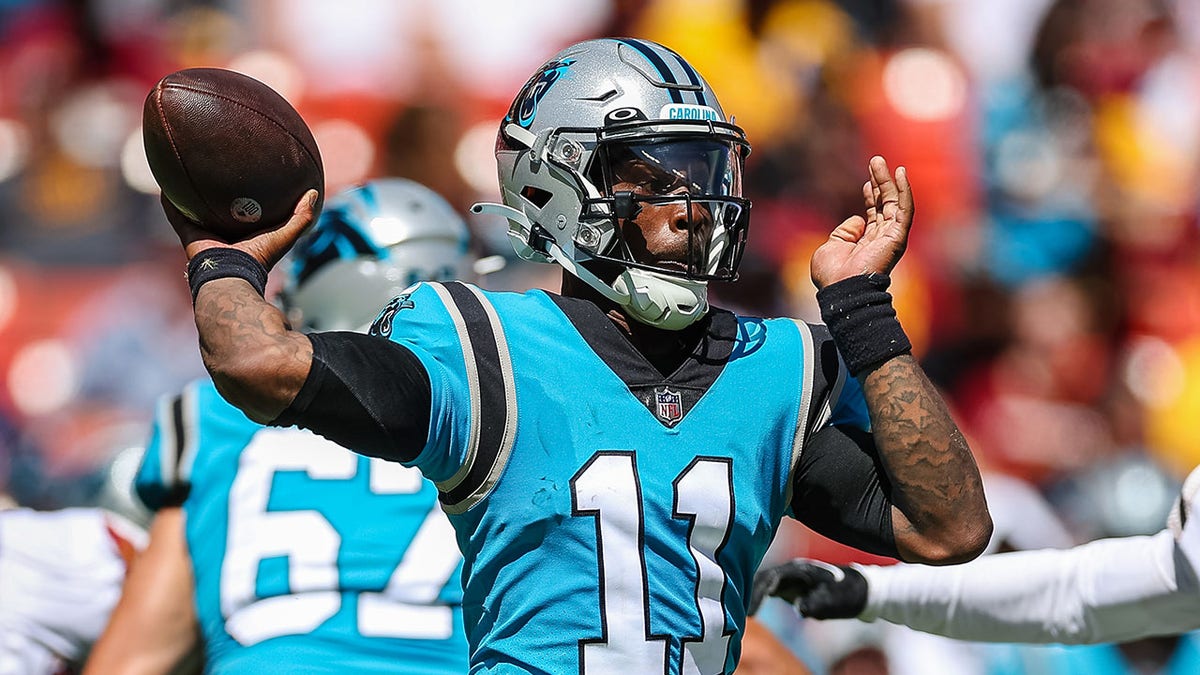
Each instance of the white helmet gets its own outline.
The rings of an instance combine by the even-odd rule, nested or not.
[[[707,282],[734,280],[745,244],[750,205],[742,196],[742,166],[749,149],[743,130],[727,121],[710,87],[682,57],[657,43],[632,39],[601,39],[579,43],[565,49],[540,68],[518,94],[500,128],[495,152],[504,204],[475,204],[473,212],[504,215],[510,222],[509,237],[519,257],[558,264],[647,324],[673,330],[688,326],[707,312]],[[636,260],[622,234],[621,221],[632,219],[646,206],[672,203],[685,206],[688,222],[688,259],[670,264]],[[636,192],[614,191],[614,166],[633,160],[653,174]]]
[[[366,327],[391,299],[416,282],[473,278],[474,256],[470,253],[468,229],[462,219],[440,195],[420,184],[404,178],[378,179],[343,192],[328,201],[315,227],[300,240],[289,255],[281,302],[291,322],[307,330],[360,330]]]

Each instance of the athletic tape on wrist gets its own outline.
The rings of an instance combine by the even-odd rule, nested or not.
[[[250,283],[260,295],[264,294],[267,280],[267,269],[249,254],[237,249],[225,247],[216,247],[204,250],[190,260],[187,267],[187,276],[194,304],[200,288],[204,283],[223,278],[240,278]]]
[[[886,291],[890,284],[889,275],[867,274],[853,277],[832,284],[818,291],[817,298],[822,316],[851,374],[856,376],[896,356],[911,353],[912,346],[897,318],[892,302],[892,296]]]

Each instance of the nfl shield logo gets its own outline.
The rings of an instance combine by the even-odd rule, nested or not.
[[[656,416],[664,423],[668,425],[673,425],[682,419],[682,405],[680,393],[665,387],[655,391],[656,409]]]

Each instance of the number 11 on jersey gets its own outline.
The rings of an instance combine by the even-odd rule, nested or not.
[[[587,675],[602,674],[627,675],[648,663],[663,664],[656,672],[667,672],[668,642],[665,637],[650,635],[649,586],[644,558],[645,538],[644,505],[634,452],[605,451],[596,453],[571,481],[573,515],[596,518],[602,629],[602,637],[583,641],[581,648],[581,671]],[[697,458],[673,480],[673,518],[689,521],[688,547],[696,566],[696,600],[702,634],[684,638],[682,672],[686,675],[724,672],[729,642],[723,603],[726,580],[724,571],[716,561],[733,525],[732,461],[726,458]]]

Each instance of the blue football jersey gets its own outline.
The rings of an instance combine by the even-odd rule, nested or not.
[[[428,371],[433,392],[429,441],[412,463],[436,483],[466,559],[464,609],[474,672],[596,673],[727,673],[736,666],[753,575],[790,504],[792,475],[806,438],[826,423],[868,425],[862,394],[836,357],[819,372],[811,327],[799,321],[739,318],[723,312],[735,336],[716,380],[697,385],[682,373],[650,388],[644,383],[664,377],[639,356],[598,309],[588,333],[610,331],[611,353],[597,353],[565,311],[571,300],[536,291],[521,294],[488,292],[461,283],[424,283],[392,302],[371,330],[413,350]]]
[[[436,489],[414,469],[360,456],[304,430],[261,427],[223,400],[209,380],[191,383],[181,395],[161,400],[148,450],[136,480],[136,491],[153,509],[181,502],[185,513],[187,543],[194,570],[196,603],[208,670],[215,673],[375,672],[444,674],[467,672],[467,646],[461,617],[461,560],[450,524],[437,504]]]

